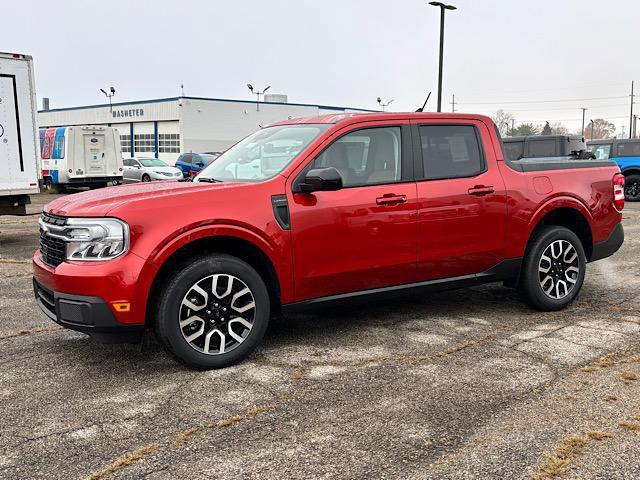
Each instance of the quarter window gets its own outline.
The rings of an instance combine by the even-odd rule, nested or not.
[[[340,173],[343,180],[343,186],[348,187],[393,183],[401,181],[401,127],[380,127],[357,130],[342,137],[329,146],[314,162],[314,168],[335,167]]]
[[[438,125],[434,126],[420,126],[420,132],[425,179],[439,179],[469,177],[474,176],[484,171],[485,167],[476,130],[472,125]]]
[[[640,157],[640,142],[630,142],[628,143],[622,143],[618,145],[618,157]]]

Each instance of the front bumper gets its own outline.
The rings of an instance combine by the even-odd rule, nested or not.
[[[622,245],[624,241],[624,230],[622,225],[620,222],[613,230],[608,239],[602,242],[594,244],[591,257],[589,259],[590,262],[596,261],[613,255]]]
[[[129,336],[135,337],[143,331],[145,324],[147,297],[154,272],[145,271],[145,260],[130,252],[116,259],[102,262],[78,262],[66,261],[55,267],[43,263],[39,250],[34,253],[33,262],[34,288],[37,300],[44,313],[62,326],[87,333],[102,341],[123,341],[116,338],[121,336],[124,341],[130,341]],[[131,305],[129,311],[118,311],[113,304],[127,302]]]
[[[33,285],[36,302],[43,312],[53,321],[64,327],[91,335],[94,339],[106,343],[136,343],[140,341],[144,329],[144,325],[124,325],[118,322],[113,313],[105,301],[99,297],[65,294],[49,290],[37,282],[34,277]]]

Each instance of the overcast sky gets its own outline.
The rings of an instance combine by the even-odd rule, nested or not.
[[[51,97],[51,108],[100,103],[105,100],[98,88],[113,85],[117,90],[114,102],[178,96],[183,82],[186,95],[246,99],[251,98],[245,83],[261,87],[272,85],[271,92],[288,94],[290,101],[377,109],[376,96],[395,100],[389,109],[406,111],[418,108],[429,90],[434,92],[427,109],[436,109],[439,10],[422,0],[315,0],[167,1],[112,0],[108,2],[70,1],[4,0],[0,31],[0,51],[32,54],[35,60],[38,98]],[[450,110],[452,93],[458,103],[455,110],[490,114],[500,107],[515,113],[517,122],[561,121],[572,128],[580,127],[581,107],[588,107],[587,118],[606,118],[628,129],[630,80],[640,80],[640,2],[628,0],[533,0],[454,0],[458,10],[446,14],[444,109]]]

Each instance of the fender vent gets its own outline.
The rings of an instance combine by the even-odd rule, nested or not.
[[[290,218],[287,198],[286,195],[273,195],[271,198],[275,218],[278,223],[283,230],[290,230]]]

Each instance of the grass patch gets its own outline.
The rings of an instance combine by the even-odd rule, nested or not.
[[[199,427],[194,427],[184,431],[177,436],[172,443],[173,447],[178,447],[195,437],[202,433],[202,429]]]
[[[537,473],[533,478],[536,480],[544,480],[557,477],[567,472],[573,462],[584,450],[588,442],[582,436],[572,436],[564,439],[559,447],[558,447],[545,458]]]
[[[90,475],[86,480],[98,480],[106,476],[114,473],[132,464],[142,460],[149,455],[153,453],[161,447],[160,443],[155,443],[137,449],[118,458],[111,464],[105,468]]]
[[[586,434],[589,438],[597,441],[601,441],[603,440],[611,437],[611,434],[610,434],[606,432],[594,430],[590,430],[592,431],[587,431]]]
[[[620,427],[630,431],[639,432],[640,432],[640,423],[636,422],[623,421],[619,423]]]

